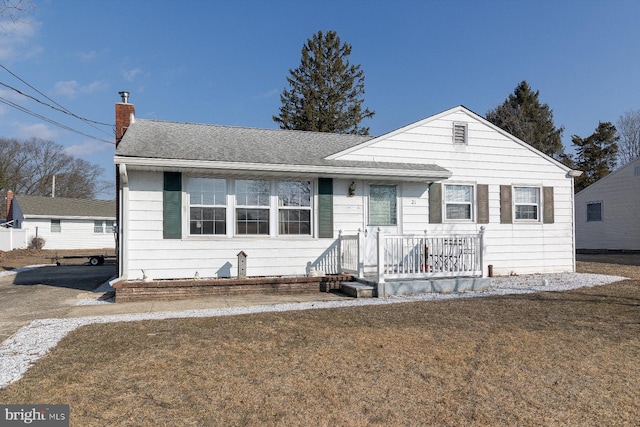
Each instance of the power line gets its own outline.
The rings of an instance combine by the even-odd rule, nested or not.
[[[113,129],[113,124],[104,123],[88,119],[75,114],[55,101],[21,78],[10,70],[5,66],[0,63],[0,67],[17,79],[57,106],[57,108],[15,88],[0,81],[0,85],[4,86],[26,97],[55,110],[71,116],[84,122],[105,135],[111,135],[94,125],[95,124],[112,127]],[[9,101],[5,100],[2,102],[17,109],[33,116],[39,118],[57,126],[96,140],[114,144],[114,142],[108,141],[82,132],[61,124],[45,117],[32,112],[23,107]]]
[[[87,123],[93,123],[105,126],[113,126],[113,125],[92,120],[81,117],[63,108],[55,107],[38,99],[15,88],[7,84],[0,82],[0,86],[1,85],[14,91],[17,93],[35,101],[43,105],[63,113],[79,119]]]
[[[0,97],[0,103],[3,103],[20,111],[30,115],[51,124],[72,132],[77,133],[83,136],[103,142],[116,145],[114,141],[110,141],[93,136],[77,130],[68,126],[62,124],[39,114],[8,100],[4,98]]]

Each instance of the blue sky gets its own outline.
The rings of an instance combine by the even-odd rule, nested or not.
[[[501,104],[523,79],[540,92],[540,100],[552,108],[556,126],[565,126],[563,141],[570,153],[571,135],[591,136],[600,121],[616,122],[622,112],[640,109],[640,2],[621,0],[596,1],[544,0],[361,1],[133,0],[33,0],[34,6],[18,23],[2,22],[0,48],[0,82],[49,103],[25,82],[78,116],[110,125],[114,120],[114,104],[120,100],[119,91],[128,90],[138,118],[255,127],[278,128],[271,116],[277,114],[288,71],[299,66],[301,46],[318,30],[333,30],[353,47],[350,62],[360,64],[365,74],[365,105],[377,113],[364,123],[377,136],[461,104],[481,115]],[[113,179],[113,132],[111,126],[91,125],[35,102],[2,85],[0,97],[86,135],[66,130],[0,103],[0,136],[19,139],[44,138],[64,145],[69,153],[105,168],[105,179]]]

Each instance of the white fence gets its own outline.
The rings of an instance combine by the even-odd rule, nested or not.
[[[28,247],[27,236],[27,231],[29,230],[24,229],[4,228],[0,226],[0,250],[5,251],[9,251],[15,249],[22,249]]]

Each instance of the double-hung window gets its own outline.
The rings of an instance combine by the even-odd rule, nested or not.
[[[448,220],[473,220],[473,185],[445,185],[444,199],[445,211],[445,218]]]
[[[115,221],[94,220],[94,233],[110,233],[114,232],[115,222]]]
[[[226,234],[226,200],[227,188],[225,179],[213,178],[191,177],[188,181],[188,185],[187,189],[189,201],[189,235],[222,235]]]
[[[51,232],[54,233],[60,233],[61,231],[61,220],[57,219],[51,219],[50,222]]]
[[[290,235],[311,235],[311,183],[308,181],[279,181],[278,184],[278,233]]]
[[[266,180],[258,180],[240,179],[235,181],[236,191],[236,234],[241,235],[269,235],[271,182]]]
[[[536,187],[514,187],[514,196],[515,220],[530,221],[539,221],[540,215],[540,189]]]

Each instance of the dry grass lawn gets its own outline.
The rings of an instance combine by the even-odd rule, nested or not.
[[[436,425],[440,426],[505,425],[638,426],[640,415],[640,256],[622,256],[626,266],[614,258],[579,263],[580,271],[625,275],[634,279],[609,285],[563,292],[282,313],[270,313],[219,318],[152,321],[89,326],[74,331],[49,355],[39,361],[21,380],[0,391],[0,403],[70,403],[72,426],[131,426],[290,425],[362,426],[369,425]]]

